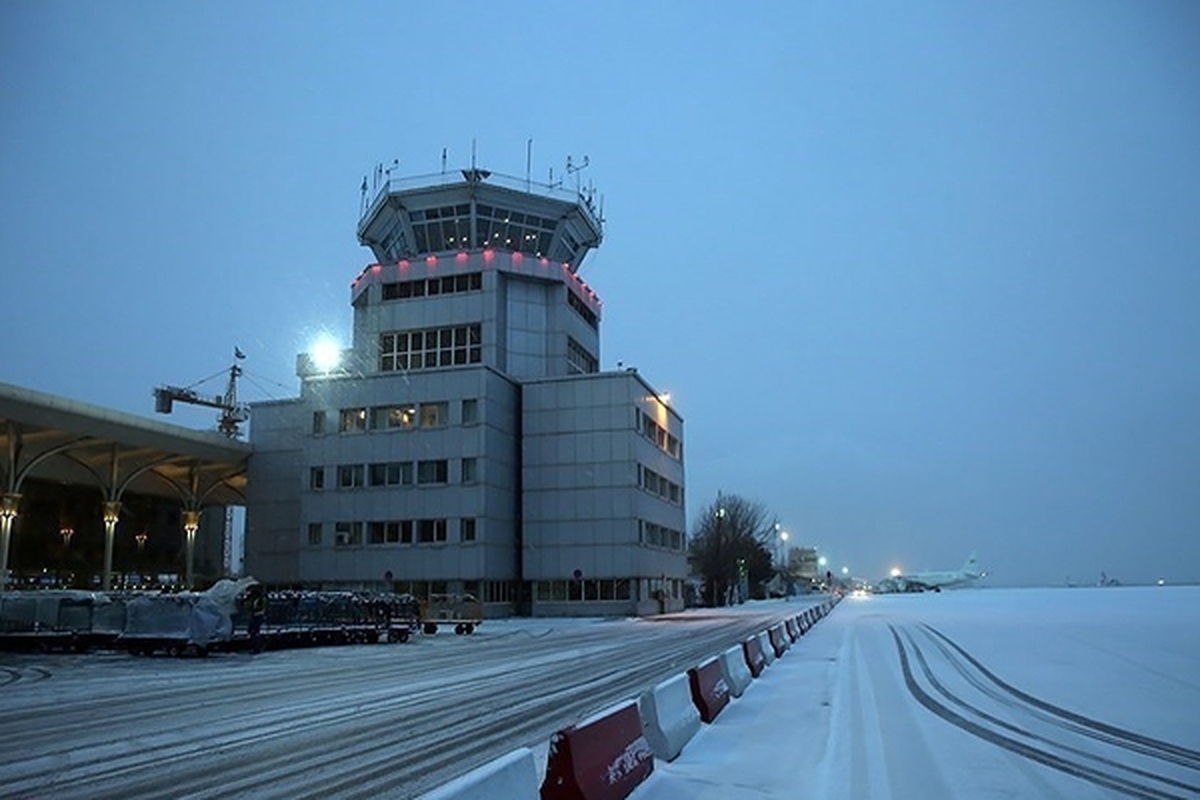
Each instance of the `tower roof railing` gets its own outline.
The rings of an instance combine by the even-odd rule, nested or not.
[[[390,194],[414,189],[436,188],[469,184],[473,182],[468,175],[478,176],[477,183],[527,193],[554,200],[576,204],[582,209],[598,232],[603,228],[603,219],[594,202],[594,193],[583,189],[577,182],[575,187],[564,186],[568,178],[549,183],[499,173],[480,168],[472,167],[418,175],[386,178],[380,181],[372,202],[365,207],[359,221],[360,226],[368,220],[385,201]]]

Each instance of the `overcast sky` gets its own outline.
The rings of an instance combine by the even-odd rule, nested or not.
[[[1200,580],[1200,2],[1166,1],[872,2],[304,3],[6,2],[0,4],[0,294],[4,307],[0,381],[153,417],[153,386],[192,383],[228,368],[235,344],[246,352],[245,400],[296,395],[295,356],[325,329],[349,343],[349,283],[372,258],[355,238],[362,176],[398,158],[401,176],[437,172],[444,147],[451,167],[467,166],[474,140],[480,166],[523,177],[530,138],[535,180],[588,156],[584,178],[604,197],[605,243],[584,262],[583,276],[603,299],[601,368],[635,365],[684,415],[689,525],[720,489],[764,503],[791,534],[862,577],[880,577],[895,563],[910,569],[957,567],[975,549],[995,584],[1094,582],[1102,569],[1124,581]],[[207,409],[179,409],[171,420],[199,428],[214,423]]]

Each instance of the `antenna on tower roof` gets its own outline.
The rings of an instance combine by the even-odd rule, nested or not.
[[[526,166],[526,191],[531,191],[531,163],[533,139],[529,138],[527,141]]]
[[[443,175],[445,174],[447,165],[447,148],[443,146],[441,157],[441,171]]]

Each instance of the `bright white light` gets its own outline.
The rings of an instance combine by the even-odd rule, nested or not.
[[[819,566],[824,567],[826,566],[828,562],[826,557],[822,556],[818,559]]]
[[[895,578],[901,576],[903,571],[898,567],[893,567],[890,572],[891,577]]]
[[[849,570],[848,567],[844,566],[841,569],[841,573],[844,577],[845,576],[849,574]]]
[[[338,344],[331,338],[326,336],[315,342],[311,348],[310,353],[314,366],[322,372],[329,372],[337,368],[340,362],[341,350]]]
[[[789,539],[789,535],[787,531],[781,531],[779,535],[780,535],[781,540],[785,542]]]

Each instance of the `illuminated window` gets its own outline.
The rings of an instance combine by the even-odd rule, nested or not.
[[[343,433],[352,432],[361,432],[367,429],[367,408],[348,408],[340,410],[340,416],[339,431]]]
[[[371,428],[378,430],[387,430],[391,429],[408,430],[415,426],[417,417],[417,408],[415,404],[402,404],[398,405],[373,407],[371,411]]]

